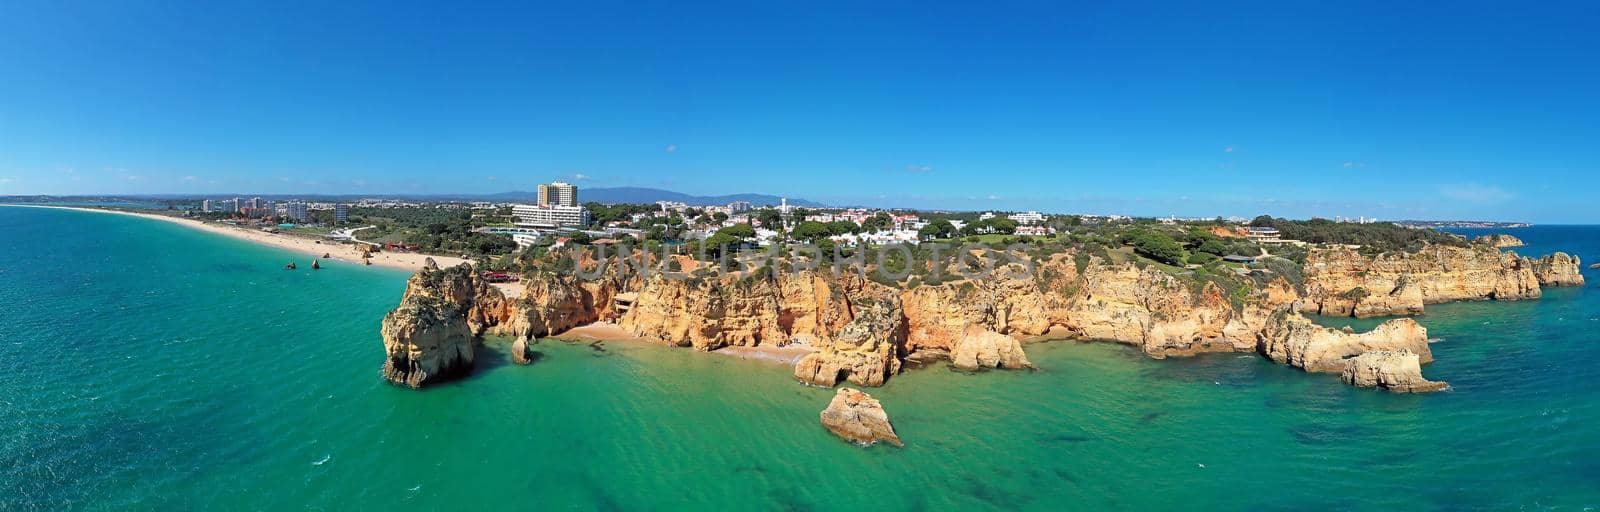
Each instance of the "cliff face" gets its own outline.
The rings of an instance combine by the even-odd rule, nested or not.
[[[1347,360],[1340,379],[1347,384],[1359,387],[1374,387],[1400,393],[1416,393],[1440,391],[1449,388],[1447,383],[1426,380],[1421,374],[1419,355],[1404,349],[1399,350],[1382,350],[1367,352]]]
[[[1480,236],[1475,238],[1473,242],[1489,245],[1498,248],[1507,248],[1522,247],[1526,244],[1515,236],[1504,234],[1490,234]]]
[[[1532,266],[1539,283],[1544,286],[1582,286],[1586,283],[1581,273],[1581,262],[1578,257],[1569,255],[1563,252],[1557,252],[1534,261]]]
[[[890,294],[874,298],[859,299],[852,302],[855,317],[835,336],[817,338],[815,345],[818,350],[805,356],[795,366],[794,375],[798,380],[813,385],[830,387],[844,379],[862,386],[882,386],[889,378],[900,370],[902,354],[898,344],[904,337],[904,322],[897,297]]]
[[[1533,299],[1541,296],[1540,281],[1534,270],[1533,262],[1513,253],[1504,253],[1490,245],[1474,244],[1468,247],[1434,245],[1410,254],[1389,253],[1368,257],[1346,248],[1318,248],[1310,251],[1303,269],[1307,294],[1299,310],[1303,312],[1331,316],[1355,316],[1359,317],[1422,314],[1425,304],[1464,300],[1498,299],[1503,300]]]
[[[797,274],[782,271],[775,277],[768,273],[743,277],[670,279],[657,275],[643,282],[631,307],[618,318],[621,327],[640,336],[662,339],[701,350],[712,350],[726,346],[786,345],[798,339],[803,342],[834,337],[855,318],[850,302],[852,298],[887,294],[887,288],[847,273],[837,280],[818,272],[807,271]]]
[[[1366,333],[1357,334],[1322,327],[1297,314],[1278,313],[1260,337],[1259,352],[1276,362],[1303,369],[1309,372],[1339,372],[1344,370],[1346,359],[1376,350],[1407,350],[1419,356],[1420,363],[1432,362],[1432,356],[1428,345],[1427,330],[1413,320],[1408,318],[1391,320]]]
[[[480,291],[469,266],[449,269],[427,268],[411,277],[400,305],[384,317],[381,330],[386,356],[382,372],[384,377],[392,382],[415,388],[470,373],[474,359],[473,330],[466,317]]]
[[[1345,248],[1313,249],[1303,269],[1304,285],[1298,288],[1281,275],[1259,273],[1237,279],[1199,278],[1154,265],[1117,264],[1062,252],[1040,262],[1026,275],[1019,265],[1003,266],[984,279],[963,280],[947,269],[944,283],[903,288],[882,285],[850,272],[806,271],[670,279],[659,275],[643,278],[612,266],[590,278],[538,270],[526,276],[524,296],[509,300],[465,267],[426,270],[413,277],[401,305],[385,319],[386,377],[412,386],[470,369],[473,337],[486,333],[511,336],[526,341],[597,321],[614,321],[629,333],[707,351],[729,346],[803,346],[813,349],[794,368],[796,380],[823,387],[846,381],[863,386],[881,386],[901,369],[903,360],[949,358],[958,368],[1031,368],[1019,338],[1049,334],[1126,343],[1155,358],[1213,352],[1258,352],[1276,361],[1315,372],[1342,372],[1357,356],[1374,351],[1409,351],[1421,364],[1431,361],[1424,328],[1409,320],[1392,321],[1364,335],[1321,328],[1293,312],[1361,316],[1422,313],[1423,304],[1464,299],[1519,299],[1539,297],[1541,285],[1582,284],[1578,259],[1560,253],[1535,261],[1479,243],[1468,247],[1433,246],[1417,253],[1365,256]],[[1390,357],[1371,363],[1352,377],[1362,383],[1404,373],[1407,357]],[[593,260],[579,265],[594,271]]]

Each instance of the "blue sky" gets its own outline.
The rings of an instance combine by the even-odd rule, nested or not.
[[[762,192],[842,204],[1164,215],[1372,216],[1386,218],[1485,218],[1547,222],[1600,222],[1590,197],[1600,181],[1600,7],[1592,3],[1401,5],[1392,2],[1110,3],[1114,5],[850,2],[680,3],[651,7],[605,2],[460,6],[419,2],[43,2],[0,1],[0,193],[394,193],[530,191],[538,182],[562,177],[586,187],[647,186],[700,194]]]

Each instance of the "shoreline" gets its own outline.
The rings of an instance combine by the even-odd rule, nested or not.
[[[291,251],[320,259],[323,254],[333,255],[326,260],[344,262],[358,267],[363,266],[358,243],[344,241],[324,240],[278,233],[270,233],[253,229],[231,226],[168,215],[102,208],[67,206],[16,204],[0,204],[0,207],[41,208],[70,210],[131,216],[170,223],[201,231],[267,246]],[[372,266],[415,272],[422,268],[426,259],[431,257],[441,267],[453,266],[471,261],[456,257],[409,253],[378,252],[372,256]]]
[[[571,342],[589,342],[600,341],[633,342],[672,348],[681,348],[671,343],[658,339],[635,336],[625,331],[617,323],[601,321],[575,327],[548,338]],[[776,363],[792,367],[804,356],[813,352],[809,347],[790,345],[785,347],[763,346],[727,346],[705,352],[748,361]]]

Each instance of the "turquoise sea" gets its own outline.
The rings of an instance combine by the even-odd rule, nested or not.
[[[1334,376],[1305,374],[1245,353],[1153,361],[1124,346],[1060,341],[1027,346],[1039,372],[956,373],[939,367],[908,372],[876,390],[907,446],[863,449],[834,439],[817,422],[833,391],[797,385],[782,365],[627,342],[597,346],[544,341],[541,360],[527,368],[507,364],[505,340],[490,339],[475,377],[419,392],[383,383],[378,322],[403,292],[405,273],[336,263],[320,271],[284,271],[288,253],[148,220],[89,212],[0,207],[0,510],[196,510],[757,509],[916,510],[931,509],[1532,509],[1577,510],[1600,506],[1600,291],[1554,288],[1541,301],[1432,305],[1423,321],[1439,341],[1427,376],[1452,383],[1449,393],[1411,396],[1348,388]],[[1533,244],[1524,255],[1559,249],[1600,260],[1600,227],[1539,227],[1511,231]],[[1375,323],[1324,319],[1329,325]]]

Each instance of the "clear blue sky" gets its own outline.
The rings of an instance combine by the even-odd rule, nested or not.
[[[1600,4],[1545,2],[1405,6],[1395,2],[1110,3],[1116,6],[974,2],[945,6],[882,2],[793,2],[683,3],[654,7],[586,1],[466,7],[444,2],[72,2],[0,1],[0,193],[394,193],[527,191],[541,181],[564,177],[585,187],[648,186],[701,194],[762,192],[842,204],[1178,215],[1363,215],[1387,218],[1486,218],[1548,222],[1600,222],[1593,200],[1600,176]]]

